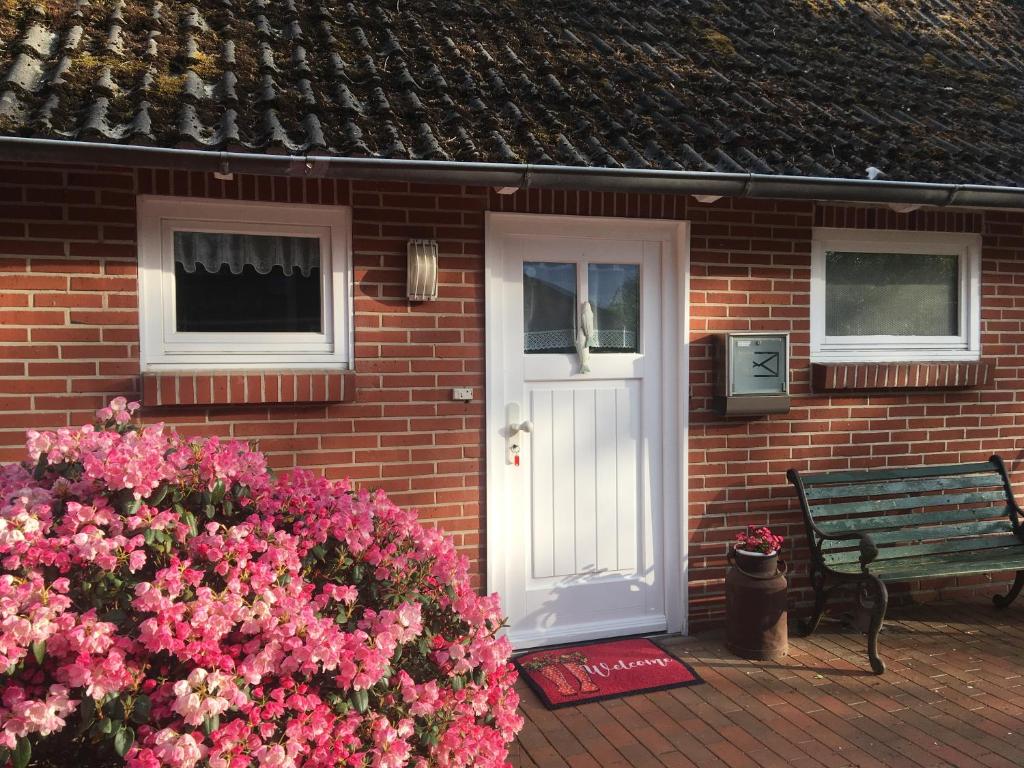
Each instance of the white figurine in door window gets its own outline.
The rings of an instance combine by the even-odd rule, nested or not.
[[[582,303],[581,320],[581,326],[576,338],[576,346],[580,364],[580,374],[585,374],[590,372],[589,364],[590,358],[590,347],[593,340],[594,324],[594,313],[590,302],[586,301]]]

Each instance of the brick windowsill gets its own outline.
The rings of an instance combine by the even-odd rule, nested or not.
[[[277,371],[185,371],[143,372],[142,377],[143,404],[147,405],[166,406],[218,405],[243,405],[353,402],[356,396],[355,373],[350,371],[299,370],[281,370]]]
[[[852,363],[812,363],[812,383],[815,392],[875,390],[961,389],[984,386],[989,380],[990,364],[983,362],[926,362],[904,363]]]

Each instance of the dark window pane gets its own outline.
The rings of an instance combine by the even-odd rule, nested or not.
[[[854,252],[826,252],[826,335],[831,336],[957,336],[959,332],[959,272],[958,257],[954,255],[863,253]]]
[[[576,264],[538,262],[525,262],[523,283],[524,295],[524,324],[525,330],[524,349],[527,354],[546,354],[568,352],[575,352],[576,317],[577,311],[576,274]]]
[[[176,330],[183,332],[323,332],[319,240],[315,238],[175,232]]]
[[[588,292],[595,316],[595,331],[590,340],[590,348],[592,353],[619,353],[634,352],[638,351],[639,329],[639,281],[640,271],[638,265],[590,264],[588,268]]]

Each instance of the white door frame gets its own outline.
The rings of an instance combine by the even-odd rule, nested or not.
[[[675,220],[485,212],[485,386],[486,537],[487,591],[508,594],[510,554],[499,542],[515,540],[514,517],[506,507],[506,442],[503,436],[508,398],[502,384],[505,355],[502,324],[506,316],[502,238],[509,235],[593,236],[596,230],[618,238],[626,237],[667,242],[662,301],[662,348],[664,383],[662,389],[664,506],[664,544],[665,602],[668,632],[688,633],[688,449],[689,369],[689,222]]]

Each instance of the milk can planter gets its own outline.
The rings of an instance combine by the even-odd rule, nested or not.
[[[726,646],[734,654],[742,658],[764,660],[780,658],[788,653],[787,604],[788,600],[788,585],[786,577],[786,564],[779,560],[778,550],[783,540],[766,529],[752,526],[745,533],[738,534],[736,543],[729,551],[730,568],[726,577]]]

